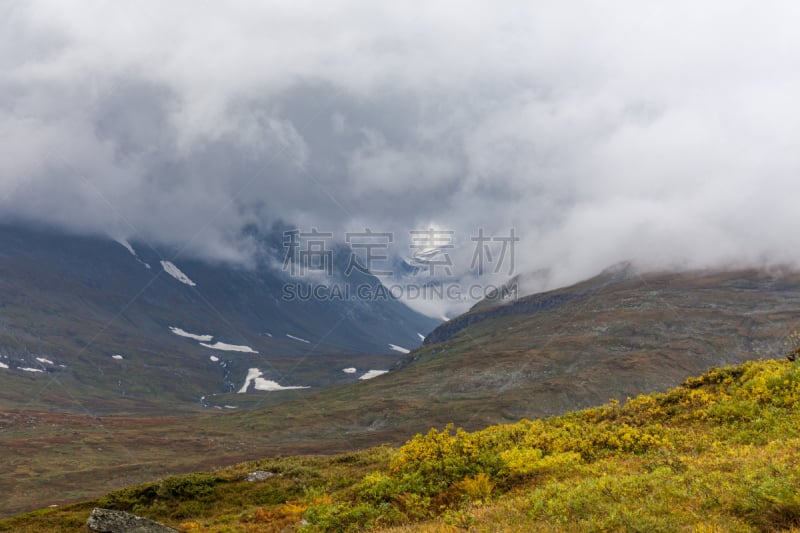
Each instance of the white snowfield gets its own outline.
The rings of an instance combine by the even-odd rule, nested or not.
[[[170,331],[176,335],[198,341],[200,345],[214,350],[227,351],[250,353],[257,353],[259,352],[250,347],[245,345],[234,345],[218,341],[213,344],[208,344],[214,339],[213,335],[207,334],[197,334],[188,332],[176,326],[169,326]],[[211,360],[215,362],[220,360],[214,356],[211,356]]]
[[[7,364],[0,362],[0,368],[7,369],[9,369],[9,366]]]
[[[221,342],[218,341],[212,345],[204,342],[200,342],[200,345],[213,349],[223,351],[229,351],[251,353],[258,353],[258,351],[254,350],[250,347],[245,345],[234,345]]]
[[[176,335],[183,337],[188,338],[202,342],[209,342],[213,339],[213,335],[197,334],[191,333],[184,330],[181,328],[172,326],[168,328]]]
[[[126,248],[134,257],[138,257],[135,251],[130,243],[125,239],[116,239],[116,242]]]
[[[425,340],[425,336],[420,333],[417,333],[418,337],[419,337],[420,341],[424,341]]]
[[[286,336],[287,337],[294,340],[301,342],[310,344],[312,342],[311,341],[292,335],[287,333]]]
[[[149,269],[151,268],[149,264],[142,261],[138,256],[131,244],[127,240],[123,239],[115,239],[117,243],[118,243],[127,249],[136,259],[139,262]]]
[[[353,374],[357,372],[357,369],[353,367],[350,367],[342,369],[343,372],[349,374]]]
[[[388,373],[388,370],[370,370],[358,378],[360,380],[365,380],[372,379],[381,375]]]
[[[43,373],[44,371],[40,369],[27,367],[20,367],[19,370],[26,371],[26,372]]]
[[[53,365],[55,363],[47,358],[39,357],[34,358],[39,362],[45,364]]]
[[[389,344],[390,349],[401,353],[406,354],[410,353],[410,350],[400,346],[392,344]]]
[[[220,359],[216,356],[213,355],[208,358],[213,362],[218,362],[219,360]]]
[[[123,360],[124,358],[123,356],[119,354],[114,354],[116,355],[112,355],[112,359],[119,360]]]
[[[176,265],[169,261],[163,260],[160,262],[165,272],[177,280],[187,285],[192,286],[196,286],[196,283],[192,281],[189,277],[180,270]]]
[[[245,382],[241,389],[237,392],[240,394],[246,393],[251,383],[252,383],[255,390],[268,391],[276,391],[298,389],[305,389],[310,387],[304,386],[282,386],[276,382],[271,380],[267,380],[262,377],[263,373],[257,368],[250,368],[248,371]]]

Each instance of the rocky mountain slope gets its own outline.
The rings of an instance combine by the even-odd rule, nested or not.
[[[711,367],[784,354],[786,336],[800,325],[800,273],[788,270],[747,270],[641,274],[626,269],[608,272],[579,284],[489,307],[484,305],[435,329],[424,346],[412,352],[387,373],[370,380],[310,393],[286,402],[250,410],[208,411],[204,414],[166,418],[118,417],[59,419],[60,415],[25,412],[3,413],[0,443],[9,453],[8,472],[0,477],[0,489],[14,496],[3,513],[64,501],[175,472],[198,470],[193,464],[212,466],[277,454],[342,452],[385,442],[398,443],[417,432],[451,423],[473,430],[495,423],[548,416],[647,392],[665,390]],[[237,393],[221,394],[219,402],[226,402]],[[92,492],[87,492],[85,479],[93,479]],[[126,468],[118,468],[122,457]]]
[[[425,345],[397,366],[403,369],[361,389],[379,389],[397,399],[429,398],[433,405],[463,402],[476,408],[452,411],[454,420],[463,424],[473,419],[488,423],[505,416],[511,418],[544,416],[645,392],[665,389],[714,365],[735,364],[751,358],[770,357],[782,353],[786,336],[800,325],[800,274],[792,269],[640,273],[629,267],[611,270],[575,285],[492,306],[479,305],[469,312],[439,326],[426,338]]]
[[[307,288],[319,281],[309,278],[290,278],[278,262],[284,253],[280,230],[258,237],[262,258],[251,268],[181,257],[176,251],[98,237],[77,237],[48,230],[13,226],[0,226],[0,404],[4,407],[40,408],[100,413],[221,406],[214,396],[246,390],[247,394],[229,396],[226,403],[235,406],[278,400],[322,387],[353,382],[371,369],[385,369],[402,355],[394,347],[413,349],[438,322],[419,314],[393,298],[352,301],[343,299],[285,298],[284,286]],[[349,254],[340,247],[333,256],[329,280],[345,287],[380,287],[379,279],[355,271],[344,277]]]

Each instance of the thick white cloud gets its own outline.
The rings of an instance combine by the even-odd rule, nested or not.
[[[466,270],[472,253],[469,238],[481,227],[498,234],[515,227],[520,237],[517,271],[551,268],[553,283],[568,282],[627,258],[658,266],[697,266],[796,261],[797,200],[800,196],[800,105],[798,4],[794,2],[551,2],[500,2],[478,6],[457,2],[426,2],[415,5],[366,2],[95,2],[36,1],[0,3],[0,137],[6,157],[0,158],[0,216],[45,221],[73,229],[172,244],[209,257],[244,261],[252,250],[239,233],[244,224],[269,224],[276,219],[338,231],[396,231],[398,246],[408,247],[408,231],[433,225],[455,229],[464,247],[454,254]]]

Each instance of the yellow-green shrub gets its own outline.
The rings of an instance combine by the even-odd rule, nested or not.
[[[418,492],[421,488],[423,493],[434,494],[443,490],[455,483],[468,477],[483,473],[494,475],[501,469],[502,465],[498,449],[491,432],[484,435],[480,432],[469,433],[459,429],[454,431],[452,425],[448,425],[443,431],[432,429],[425,435],[419,434],[401,448],[391,463],[392,472],[401,479],[405,476],[416,474],[424,480],[424,487],[416,487]]]
[[[473,477],[466,478],[455,485],[456,489],[470,500],[483,500],[489,497],[494,489],[494,485],[487,474],[481,473]]]

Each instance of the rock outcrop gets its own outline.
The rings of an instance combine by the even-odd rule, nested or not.
[[[247,482],[262,482],[275,476],[274,472],[270,472],[261,470],[257,470],[248,474],[246,478]]]
[[[94,508],[87,522],[87,526],[93,531],[100,533],[178,533],[177,530],[168,527],[148,519],[140,517],[126,512],[99,508]]]

